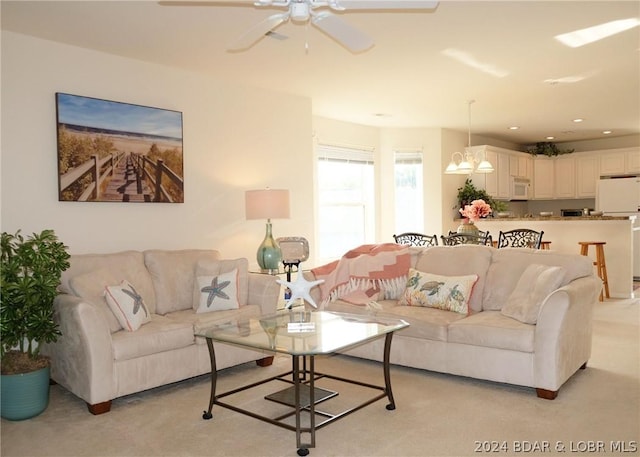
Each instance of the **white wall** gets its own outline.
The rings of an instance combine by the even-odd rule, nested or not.
[[[105,252],[128,249],[173,248],[219,248],[225,257],[248,257],[255,267],[255,251],[264,234],[264,222],[244,219],[244,190],[269,187],[291,189],[291,220],[274,220],[274,236],[306,236],[312,248],[308,266],[314,266],[315,238],[314,141],[334,145],[372,147],[376,150],[378,190],[377,209],[377,242],[390,241],[394,232],[393,151],[401,149],[423,149],[425,159],[425,232],[439,234],[455,228],[457,188],[464,184],[464,176],[441,174],[454,151],[463,149],[467,142],[467,133],[440,129],[381,129],[311,116],[311,100],[281,93],[225,84],[200,74],[128,59],[3,31],[1,42],[2,57],[0,224],[1,230],[12,232],[21,228],[25,234],[53,227],[72,253]],[[55,91],[182,111],[184,123],[185,204],[146,204],[58,202],[55,108]],[[612,140],[580,144],[579,150],[601,149],[611,145]],[[472,144],[488,144],[518,149],[491,139],[472,137]],[[637,143],[639,136],[617,140]]]
[[[381,146],[384,156],[388,158],[388,168],[391,172],[382,174],[386,180],[386,188],[384,193],[386,201],[383,207],[387,212],[382,225],[382,233],[386,240],[392,240],[392,235],[396,233],[395,228],[394,196],[395,182],[393,170],[394,164],[394,152],[405,150],[419,150],[423,152],[424,214],[424,233],[440,235],[443,215],[442,210],[443,183],[441,170],[442,160],[442,146],[441,129],[416,128],[406,129],[395,129],[387,128],[381,130]]]
[[[394,152],[400,150],[423,150],[425,232],[440,235],[458,226],[454,224],[455,212],[452,208],[456,201],[457,189],[464,184],[464,177],[457,175],[443,175],[443,170],[449,162],[453,151],[463,149],[468,138],[464,133],[436,128],[377,128],[342,122],[315,116],[313,120],[314,124],[314,138],[320,143],[336,145],[374,148],[376,161],[377,203],[376,209],[377,217],[377,242],[390,242],[395,231],[395,199]]]
[[[52,227],[73,253],[106,252],[129,249],[174,248],[218,248],[225,257],[247,257],[255,263],[255,252],[264,235],[264,221],[245,221],[243,191],[256,188],[287,188],[291,190],[291,220],[274,220],[274,236],[305,236],[313,243],[313,212],[309,210],[313,195],[313,159],[310,99],[257,89],[230,86],[198,74],[2,31],[1,229],[10,233],[20,228],[26,234]],[[58,201],[55,92],[61,92],[181,111],[183,115],[185,202],[181,204],[149,203],[86,203]]]

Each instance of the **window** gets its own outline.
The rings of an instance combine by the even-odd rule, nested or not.
[[[416,232],[423,233],[424,227],[423,176],[422,151],[409,151],[403,152],[395,151],[395,227],[396,233],[411,232]]]
[[[317,170],[319,211],[318,218],[318,259],[326,260],[340,257],[347,251],[362,244],[373,242],[375,229],[374,206],[374,172],[373,151],[318,145],[318,166]]]

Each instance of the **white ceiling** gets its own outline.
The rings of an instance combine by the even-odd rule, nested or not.
[[[390,12],[351,11],[342,14],[343,20],[372,36],[377,44],[369,51],[354,55],[313,27],[286,22],[276,31],[289,38],[282,40],[266,37],[243,53],[226,53],[225,47],[254,24],[277,11],[227,3],[223,6],[166,6],[154,1],[41,1],[1,1],[2,29],[133,58],[210,74],[213,81],[220,79],[311,97],[315,115],[368,125],[394,127],[439,127],[468,131],[468,101],[472,99],[471,133],[520,144],[542,141],[551,134],[557,142],[603,138],[602,130],[612,130],[610,137],[640,133],[640,26],[581,48],[569,48],[555,40],[553,36],[617,19],[640,18],[640,1],[441,1],[436,11]],[[465,53],[475,61],[503,72],[499,77],[465,65],[447,55],[448,50]],[[565,79],[579,82],[548,83]],[[571,121],[576,118],[585,119],[579,125]],[[513,125],[521,126],[519,130],[508,130]]]

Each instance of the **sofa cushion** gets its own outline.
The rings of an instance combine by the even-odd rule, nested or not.
[[[410,268],[408,278],[404,294],[399,298],[399,305],[420,306],[435,308],[464,314],[468,314],[468,303],[474,286],[479,276],[475,274],[460,276],[448,276],[426,273]]]
[[[575,279],[593,274],[593,266],[590,258],[576,254],[561,254],[551,251],[522,248],[502,248],[493,250],[493,258],[487,274],[487,280],[483,293],[483,310],[500,310],[508,301],[509,297],[515,288],[522,274],[530,264],[536,264],[552,266],[559,266],[564,268],[564,273],[559,288]]]
[[[123,328],[119,321],[108,305],[104,296],[105,288],[110,285],[118,283],[120,280],[110,269],[103,268],[81,274],[72,278],[68,281],[69,293],[82,298],[92,305],[97,307],[100,313],[107,322],[112,333],[120,330]]]
[[[106,283],[96,282],[89,292],[93,298],[97,294],[101,297],[106,285],[116,284],[125,279],[135,285],[138,292],[143,298],[149,310],[152,314],[156,312],[156,299],[153,282],[145,266],[143,253],[136,251],[126,251],[112,254],[90,254],[72,255],[69,260],[71,266],[61,274],[61,283],[59,288],[61,292],[76,295],[70,285],[70,280],[75,277],[98,270],[107,270],[115,281]],[[84,299],[91,300],[90,296],[80,295]],[[106,277],[104,272],[97,276]]]
[[[534,352],[535,326],[523,323],[505,316],[498,311],[483,311],[451,323],[448,330],[448,342],[510,350],[530,353]]]
[[[134,286],[124,279],[119,285],[111,286],[106,286],[104,294],[108,305],[122,327],[127,331],[136,331],[144,324],[150,321],[151,317],[142,297],[137,292]]]
[[[400,318],[405,320],[411,325],[401,330],[401,335],[405,336],[446,342],[448,329],[449,324],[465,317],[465,315],[437,309],[433,308],[399,305],[397,300],[381,300],[375,303],[380,307],[376,309],[366,308],[361,305],[354,305],[339,299],[328,304],[324,309],[328,311],[358,314],[369,314],[373,316]]]
[[[558,288],[563,279],[564,273],[564,268],[555,266],[548,266],[536,264],[531,264],[525,270],[521,276],[514,290],[509,297],[507,302],[501,311],[502,314],[528,324],[536,324],[541,305],[549,294]]]
[[[338,299],[330,302],[324,306],[323,310],[336,312],[356,314],[371,313],[376,313],[374,314],[389,312],[397,306],[398,300],[376,300],[364,305],[353,303],[342,299]]]
[[[237,298],[240,306],[245,306],[248,302],[249,283],[248,274],[248,260],[245,258],[240,258],[236,259],[208,260],[201,260],[197,262],[194,273],[196,277],[206,276],[210,277],[217,276],[222,273],[227,273],[236,270],[238,274],[237,281]],[[201,298],[202,293],[195,280],[193,294],[193,309],[199,309]]]
[[[218,260],[220,255],[216,250],[149,250],[144,252],[144,263],[149,271],[152,280],[156,298],[156,313],[163,315],[170,312],[193,308],[193,294],[195,277],[194,273],[196,265],[199,260]]]
[[[476,312],[482,310],[483,302],[482,302],[487,273],[491,261],[493,248],[480,245],[459,245],[457,246],[437,246],[424,249],[417,259],[415,269],[424,272],[448,276],[455,276],[477,274],[478,278],[470,297],[469,306],[471,312]]]
[[[120,331],[112,334],[112,342],[114,359],[118,361],[127,360],[182,348],[194,344],[195,339],[192,325],[188,322],[175,321],[163,316],[152,314],[151,322],[141,327],[138,331],[134,332]]]
[[[446,342],[448,338],[448,333],[449,325],[467,317],[463,314],[433,308],[409,306],[398,306],[392,307],[391,314],[380,313],[381,316],[387,316],[396,318],[400,318],[408,322],[410,326],[402,330],[399,334],[403,336]]]
[[[199,302],[195,313],[203,313],[222,310],[236,309],[239,308],[238,293],[238,270],[235,269],[229,272],[221,273],[215,276],[196,276],[196,287],[199,292]]]

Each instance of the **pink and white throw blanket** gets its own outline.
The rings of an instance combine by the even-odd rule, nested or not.
[[[408,247],[392,243],[381,244],[363,245],[349,251],[340,259],[320,267],[311,270],[316,279],[324,279],[324,283],[319,285],[321,292],[321,306],[325,306],[329,302],[341,299],[357,305],[373,305],[383,291],[385,299],[399,298],[405,289],[411,258]]]

